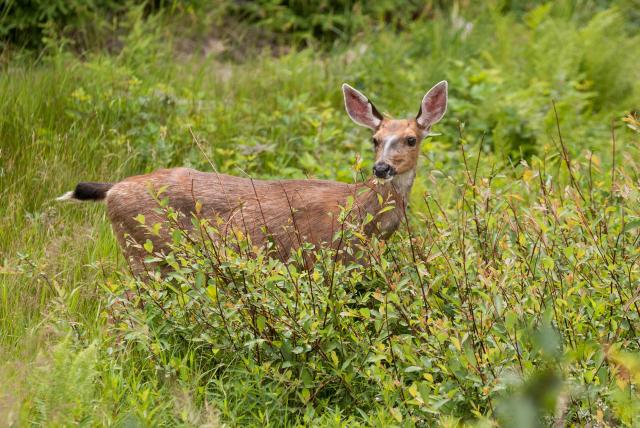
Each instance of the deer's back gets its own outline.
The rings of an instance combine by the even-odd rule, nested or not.
[[[161,231],[160,236],[149,236],[134,217],[144,214],[146,224],[162,223],[167,220],[157,211],[159,206],[153,195],[161,191],[160,198],[167,198],[171,207],[182,214],[184,228],[189,228],[197,202],[202,203],[201,216],[213,220],[221,219],[222,234],[234,228],[250,236],[256,245],[264,239],[264,230],[273,235],[286,252],[302,240],[316,243],[330,242],[334,232],[340,205],[344,205],[348,196],[355,196],[357,186],[344,183],[322,180],[255,180],[223,174],[202,172],[186,168],[163,169],[146,175],[130,177],[116,184],[109,190],[106,200],[109,216],[122,243],[126,233],[140,243],[150,238],[156,245],[163,246],[168,236]]]

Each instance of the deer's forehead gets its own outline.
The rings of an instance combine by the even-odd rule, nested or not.
[[[390,119],[383,121],[377,133],[379,136],[396,135],[417,135],[418,131],[417,125],[414,120],[394,119]]]

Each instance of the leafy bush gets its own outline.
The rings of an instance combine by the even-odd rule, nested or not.
[[[332,42],[338,40],[343,42],[351,40],[354,36],[368,28],[388,26],[397,29],[405,28],[411,21],[431,15],[435,9],[439,9],[447,2],[433,1],[417,1],[387,0],[372,2],[349,0],[310,2],[302,0],[283,0],[277,1],[264,0],[255,2],[239,2],[229,6],[229,12],[236,16],[241,20],[245,20],[272,34],[283,35],[290,40],[314,44]]]
[[[35,47],[40,46],[47,26],[55,26],[60,31],[65,30],[79,40],[95,31],[95,24],[101,25],[106,21],[103,14],[112,14],[120,8],[119,2],[112,0],[30,0],[26,1],[12,0],[3,1],[0,13],[0,40],[9,40],[15,43]]]
[[[358,254],[366,263],[341,263],[333,251],[321,250],[313,267],[301,262],[313,248],[306,244],[285,263],[268,258],[268,249],[257,248],[240,232],[229,238],[218,235],[217,224],[193,217],[195,234],[174,228],[172,253],[164,257],[147,242],[148,262],[165,262],[172,268],[166,279],[153,272],[148,279],[113,285],[114,303],[111,308],[127,345],[152,356],[158,371],[179,377],[186,360],[210,374],[201,381],[207,394],[216,394],[216,378],[232,377],[235,383],[254,382],[276,403],[271,418],[303,421],[334,410],[353,422],[433,424],[444,414],[466,419],[493,417],[512,427],[546,422],[631,424],[638,404],[631,404],[628,394],[636,394],[631,379],[638,374],[637,361],[627,352],[638,351],[637,331],[640,327],[640,310],[636,303],[640,269],[636,266],[640,194],[633,183],[638,165],[625,155],[623,168],[601,171],[599,157],[587,152],[585,158],[573,159],[564,151],[550,152],[512,170],[479,165],[480,158],[461,153],[466,169],[457,175],[437,179],[439,195],[425,195],[427,210],[391,243],[364,239],[356,226],[348,224],[335,238],[347,242],[358,236],[361,244],[341,250]],[[175,225],[177,216],[163,200],[159,207]],[[117,297],[126,291],[137,296],[130,303]],[[257,391],[253,399],[263,399]]]

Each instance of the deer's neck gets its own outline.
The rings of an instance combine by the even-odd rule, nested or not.
[[[374,216],[374,221],[372,221],[367,231],[370,233],[378,233],[384,238],[390,236],[398,227],[404,216],[408,203],[409,195],[416,175],[414,170],[397,175],[391,180],[384,182],[372,178],[364,184],[368,189],[360,194],[357,200],[358,204],[365,212]],[[383,209],[390,205],[393,209]]]
[[[405,202],[408,202],[409,195],[415,179],[416,174],[415,170],[411,170],[396,176],[387,184],[393,187],[393,190],[401,196]]]

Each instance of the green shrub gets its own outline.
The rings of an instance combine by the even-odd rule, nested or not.
[[[639,350],[635,335],[640,326],[640,312],[635,301],[640,272],[636,265],[640,194],[632,183],[637,166],[625,156],[625,167],[616,170],[615,178],[599,167],[599,159],[593,154],[574,160],[566,153],[549,153],[503,174],[489,174],[489,165],[475,167],[479,159],[462,154],[467,168],[454,176],[438,179],[440,194],[427,197],[427,211],[390,243],[372,239],[347,248],[367,263],[340,263],[333,251],[321,250],[313,267],[301,262],[313,248],[306,244],[285,263],[268,258],[266,249],[253,247],[242,233],[226,238],[219,236],[216,225],[194,216],[195,235],[174,228],[172,253],[164,257],[147,244],[148,262],[164,262],[172,268],[165,278],[153,273],[145,280],[113,285],[114,297],[127,290],[136,296],[130,303],[117,298],[111,309],[126,344],[152,356],[157,371],[181,378],[192,366],[208,374],[202,378],[204,396],[220,394],[216,378],[260,388],[247,398],[238,420],[256,421],[251,413],[267,395],[273,403],[271,418],[303,421],[335,411],[354,421],[434,425],[443,414],[464,418],[496,417],[506,425],[538,424],[558,418],[569,423],[595,423],[601,417],[609,424],[632,423],[632,412],[621,409],[629,403],[625,394],[636,394],[625,379],[625,369],[636,373],[635,359],[624,352]],[[360,237],[358,226],[348,225],[334,239]],[[159,207],[175,225],[177,215],[162,201]]]
[[[304,0],[264,0],[253,2],[238,2],[229,7],[229,12],[242,20],[253,24],[271,34],[279,35],[281,39],[314,44],[330,43],[336,41],[347,42],[360,32],[385,27],[397,29],[405,28],[412,21],[430,16],[436,9],[440,9],[447,2],[432,1],[417,1],[387,0],[372,2],[353,0],[326,1],[312,2]]]
[[[122,8],[119,2],[112,0],[30,0],[26,1],[14,0],[7,0],[2,2],[2,7],[0,11],[0,40],[7,40],[19,45],[31,47],[40,47],[48,25],[52,29],[72,35],[78,41],[85,40],[88,35],[96,31],[96,25],[102,25],[109,20],[105,15],[110,15]]]

